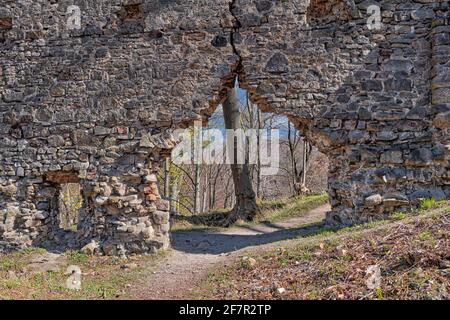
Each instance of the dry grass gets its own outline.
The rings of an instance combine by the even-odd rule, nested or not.
[[[160,258],[162,254],[149,257],[138,256],[132,257],[127,260],[111,257],[90,257],[78,252],[65,252],[65,261],[58,271],[51,271],[35,273],[27,271],[29,264],[32,259],[46,252],[42,249],[31,249],[8,254],[0,254],[0,299],[37,299],[41,300],[54,299],[127,299],[127,287],[137,279],[145,269],[146,273]],[[76,265],[80,267],[82,272],[81,281],[82,285],[79,291],[67,289],[65,284],[68,277],[65,272],[69,265]],[[123,267],[133,265],[132,269],[125,269]]]
[[[263,222],[278,222],[301,216],[322,205],[326,204],[328,201],[328,194],[319,194],[292,198],[267,201],[262,201],[258,203],[259,213],[254,221],[250,223],[244,222],[239,222],[235,225],[239,226],[253,224]],[[213,230],[220,231],[222,228],[208,226],[208,224],[203,221],[220,221],[226,218],[227,212],[225,211],[218,211],[196,217],[176,217],[171,231],[199,231],[204,230],[209,231]]]
[[[270,201],[266,201],[259,204],[260,213],[255,222],[267,221],[272,223],[286,220],[292,218],[301,216],[327,203],[328,201],[328,194],[320,194],[318,195],[313,195]]]
[[[450,299],[450,203],[441,203],[439,207],[425,212],[421,209],[415,216],[409,217],[399,214],[394,215],[391,220],[346,229],[336,233],[325,231],[309,238],[303,238],[281,248],[267,252],[255,252],[251,255],[256,261],[256,265],[250,268],[239,260],[230,268],[220,270],[210,275],[203,285],[199,292],[201,298],[222,299]],[[369,289],[366,284],[367,277],[366,270],[370,265],[378,265],[381,269],[382,276],[381,287],[374,289]]]

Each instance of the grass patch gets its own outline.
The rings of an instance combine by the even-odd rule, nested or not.
[[[328,202],[328,194],[322,194],[318,195],[314,195],[266,201],[258,201],[257,205],[260,211],[254,222],[242,222],[236,224],[238,225],[250,225],[262,222],[269,222],[271,223],[278,222],[301,216],[316,208],[320,207]],[[206,226],[208,225],[192,222],[196,219],[193,217],[186,217],[183,216],[175,218],[171,230],[172,232],[201,231],[221,231],[225,228]],[[226,210],[220,210],[204,215],[207,221],[213,221],[219,219],[221,219],[226,216]]]
[[[202,284],[200,298],[229,299],[371,299],[375,300],[398,299],[450,299],[450,282],[448,264],[448,253],[450,249],[448,239],[448,225],[450,201],[438,204],[434,203],[432,211],[419,210],[422,214],[395,213],[386,220],[347,228],[336,231],[321,229],[317,234],[285,243],[280,248],[253,252],[252,257],[256,260],[255,267],[249,270],[236,261],[233,265],[217,271],[209,277],[209,281]],[[366,285],[368,266],[379,265],[381,272],[381,284],[379,288],[371,289]],[[226,281],[217,282],[222,276],[226,272]],[[283,288],[283,294],[279,294],[278,288]],[[215,292],[213,297],[208,292]]]
[[[91,257],[77,251],[69,251],[64,254],[66,259],[57,272],[53,271],[32,273],[26,269],[30,259],[46,252],[42,249],[31,249],[8,254],[0,254],[0,299],[74,299],[81,300],[104,299],[127,299],[127,285],[136,281],[153,265],[163,257],[164,252],[150,256],[135,256],[125,260],[115,257]],[[81,287],[79,291],[67,289],[66,282],[69,276],[65,271],[69,265],[75,265],[80,267],[82,273],[81,278]],[[121,266],[131,263],[137,265],[131,269],[125,269]]]
[[[216,227],[212,226],[208,226],[203,224],[195,224],[191,222],[187,219],[181,218],[175,218],[175,220],[172,226],[171,227],[171,232],[208,232],[215,231],[219,232],[225,229],[225,228]]]
[[[28,248],[6,255],[0,255],[0,272],[14,271],[19,270],[25,267],[29,259],[36,255],[41,254],[45,252],[45,250],[40,248]]]
[[[80,264],[86,264],[89,260],[89,256],[84,253],[80,251],[68,251],[66,252],[65,253],[65,257],[66,256],[69,262],[69,264],[77,265]]]
[[[422,200],[421,199],[420,208],[422,210],[429,210],[435,207],[436,203],[436,200],[433,198],[427,198]]]
[[[279,200],[263,202],[259,205],[260,210],[260,214],[257,218],[256,222],[266,221],[271,222],[278,222],[292,218],[301,216],[316,208],[320,207],[328,202],[328,195],[326,194],[317,195],[305,196]]]
[[[427,241],[431,239],[432,238],[432,234],[428,231],[424,231],[420,233],[419,234],[417,238],[421,241]]]
[[[403,212],[396,212],[394,213],[390,216],[391,221],[392,220],[397,221],[404,220],[407,216],[407,214]]]

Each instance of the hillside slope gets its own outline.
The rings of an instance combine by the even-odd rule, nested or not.
[[[276,249],[256,251],[247,256],[238,258],[231,267],[224,268],[210,275],[198,293],[201,298],[222,299],[450,299],[450,203],[441,203],[439,208],[417,213],[411,217],[398,213],[389,220],[347,229],[334,233],[328,231],[311,237],[294,240]]]

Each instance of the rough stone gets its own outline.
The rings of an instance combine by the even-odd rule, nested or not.
[[[398,205],[417,205],[413,200],[424,190],[443,190],[432,195],[449,197],[450,139],[449,121],[450,89],[448,74],[450,52],[448,7],[445,1],[376,1],[382,9],[383,29],[374,31],[367,27],[367,7],[374,1],[304,0],[282,1],[211,0],[206,4],[197,0],[173,1],[75,1],[83,14],[80,29],[67,26],[67,1],[25,0],[6,2],[0,13],[0,247],[53,244],[64,238],[57,227],[55,201],[61,183],[79,183],[87,204],[81,211],[80,231],[64,244],[77,250],[96,238],[103,253],[118,255],[158,251],[168,247],[170,226],[167,205],[161,202],[154,174],[159,164],[174,148],[173,130],[207,119],[223,99],[237,75],[252,100],[264,110],[287,116],[306,138],[330,159],[329,192],[332,210],[327,216],[327,224],[344,226],[384,217],[384,211],[391,212]],[[366,195],[381,195],[383,202],[371,208],[365,204]],[[402,194],[401,198],[391,197],[392,192]],[[19,219],[24,211],[29,219]]]
[[[445,130],[450,128],[450,111],[447,112],[438,114],[435,118],[434,120],[434,124],[437,128]]]
[[[365,199],[365,205],[371,207],[379,205],[383,202],[383,198],[380,194],[376,194],[371,196],[370,196]]]
[[[91,242],[84,246],[80,251],[88,255],[94,255],[99,249],[99,245],[97,241],[91,241]]]

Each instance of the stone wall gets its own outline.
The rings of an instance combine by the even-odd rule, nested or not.
[[[450,98],[448,73],[450,62],[449,31],[449,1],[325,1],[281,2],[264,10],[252,9],[253,1],[237,0],[234,12],[241,25],[236,46],[244,67],[246,87],[254,93],[253,98],[266,110],[289,115],[292,121],[298,125],[313,144],[330,157],[329,192],[333,209],[326,219],[332,225],[347,225],[371,221],[399,210],[405,210],[417,205],[422,198],[431,197],[438,199],[449,198],[449,129],[448,114]],[[370,4],[381,4],[382,26],[381,30],[370,30],[367,26],[367,10]],[[437,127],[435,118],[443,120]]]
[[[169,222],[168,203],[159,196],[155,173],[161,160],[175,146],[170,131],[206,119],[222,101],[236,74],[262,110],[288,115],[310,142],[330,157],[329,190],[332,207],[326,221],[339,226],[370,221],[417,205],[420,198],[433,197],[440,199],[450,197],[449,155],[450,151],[450,59],[449,1],[412,1],[304,0],[282,1],[258,0],[115,0],[105,1],[61,0],[3,0],[0,6],[0,247],[8,249],[32,245],[80,247],[92,241],[99,243],[99,250],[109,254],[152,252],[169,246]],[[60,184],[74,180],[82,185],[84,204],[76,235],[58,229],[54,203]],[[369,30],[367,7],[371,4],[381,5],[382,25],[381,30]],[[71,28],[72,15],[67,9],[76,4],[81,10],[81,28]]]

